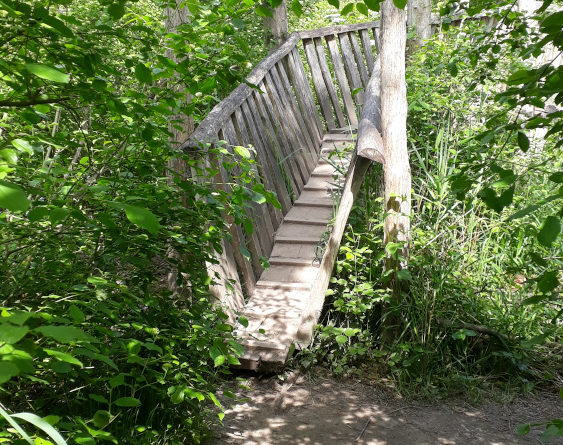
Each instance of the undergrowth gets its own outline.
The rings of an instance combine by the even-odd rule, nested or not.
[[[352,213],[340,249],[322,317],[311,348],[301,353],[299,363],[308,370],[321,364],[337,375],[357,374],[376,380],[389,379],[399,391],[420,396],[438,397],[463,393],[478,398],[497,389],[506,392],[530,391],[537,385],[562,383],[561,335],[557,297],[545,300],[555,290],[545,279],[550,270],[562,269],[561,244],[558,240],[549,249],[536,241],[541,219],[557,206],[544,206],[527,221],[511,218],[515,211],[535,200],[533,195],[552,186],[546,175],[524,174],[514,186],[501,180],[512,164],[541,164],[557,151],[553,140],[547,139],[541,150],[530,153],[519,152],[515,137],[495,149],[492,171],[501,177],[494,189],[513,194],[511,202],[499,209],[491,209],[483,195],[493,175],[477,177],[465,193],[460,193],[455,180],[467,164],[475,164],[475,156],[482,156],[481,162],[487,163],[486,154],[475,149],[475,137],[504,118],[503,105],[489,100],[495,93],[495,84],[484,84],[477,88],[470,88],[477,74],[469,64],[448,65],[454,51],[458,61],[471,51],[470,43],[449,35],[443,39],[435,38],[410,59],[407,73],[409,110],[408,127],[413,186],[412,240],[410,264],[404,279],[405,288],[399,306],[390,309],[402,319],[401,333],[393,345],[384,347],[381,343],[383,307],[390,299],[384,277],[383,216],[380,187],[381,171],[377,168],[372,169]]]

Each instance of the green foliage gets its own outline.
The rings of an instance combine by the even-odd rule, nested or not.
[[[275,196],[254,182],[253,155],[240,149],[234,154],[223,147],[202,147],[199,154],[179,152],[170,130],[182,129],[188,117],[198,122],[248,70],[248,60],[265,49],[254,50],[248,45],[262,27],[254,17],[254,3],[189,1],[190,21],[172,30],[164,29],[167,2],[34,1],[2,0],[0,48],[0,369],[0,399],[7,409],[2,412],[2,440],[57,440],[45,421],[56,428],[68,443],[198,443],[206,438],[221,406],[214,393],[219,382],[243,350],[234,340],[225,315],[211,304],[206,264],[214,261],[227,234],[227,220],[251,227],[246,211],[253,199],[276,204]],[[221,163],[230,172],[235,164],[242,178],[229,194],[211,185]],[[182,165],[182,171],[172,171],[171,165]],[[206,167],[202,157],[215,160]],[[236,33],[245,28],[245,39]]]

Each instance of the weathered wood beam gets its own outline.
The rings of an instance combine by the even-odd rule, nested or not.
[[[385,154],[381,132],[381,69],[380,58],[378,57],[375,63],[374,69],[365,92],[364,104],[361,111],[360,120],[357,136],[357,149],[358,155],[383,164],[385,161]]]
[[[346,25],[337,25],[299,32],[301,39],[321,37],[328,35],[339,33],[357,31],[363,29],[367,29],[374,28],[379,26],[379,22],[378,21],[374,22],[370,22],[354,24]]]

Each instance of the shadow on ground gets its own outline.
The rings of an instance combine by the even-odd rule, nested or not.
[[[563,418],[563,405],[556,396],[547,395],[536,398],[521,399],[504,406],[493,402],[474,407],[461,401],[438,405],[430,405],[420,402],[398,400],[382,389],[359,383],[351,383],[328,380],[313,384],[299,378],[292,384],[279,385],[275,379],[263,380],[253,379],[251,384],[252,390],[237,394],[250,399],[236,405],[225,414],[224,427],[218,434],[215,444],[256,444],[260,445],[307,444],[322,445],[341,444],[400,445],[418,444],[422,445],[447,444],[457,445],[476,444],[499,445],[526,444],[541,444],[539,432],[533,432],[522,438],[515,433],[518,425],[540,419]],[[562,439],[547,442],[563,444]]]

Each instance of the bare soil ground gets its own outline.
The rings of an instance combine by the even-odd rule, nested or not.
[[[544,394],[540,396],[521,398],[504,405],[493,402],[488,402],[475,406],[459,400],[436,404],[398,399],[388,390],[354,381],[338,381],[326,379],[313,383],[298,375],[279,385],[277,378],[259,379],[254,377],[249,380],[250,391],[241,391],[236,395],[249,398],[237,404],[226,412],[224,427],[218,434],[215,444],[256,444],[260,445],[307,444],[321,445],[344,444],[394,445],[475,444],[502,445],[545,443],[540,440],[541,431],[533,431],[525,436],[518,436],[516,431],[519,424],[546,419],[563,418],[563,404],[556,394]],[[546,443],[553,444],[563,444],[563,438],[555,438]]]

